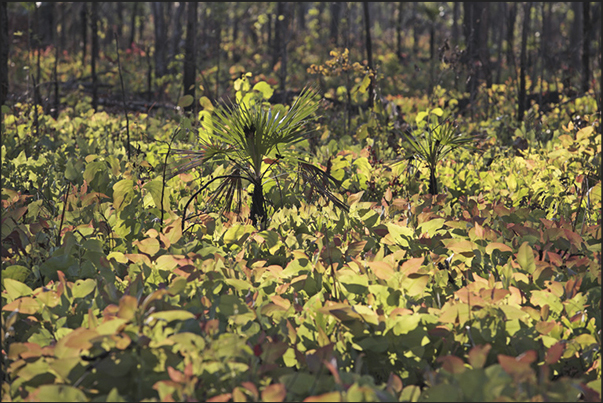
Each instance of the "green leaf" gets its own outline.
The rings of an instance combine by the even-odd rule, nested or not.
[[[72,386],[58,384],[60,385],[41,385],[35,392],[36,397],[39,401],[54,402],[82,402],[88,400],[84,392],[81,390]]]
[[[23,266],[17,265],[11,265],[2,270],[2,285],[5,286],[5,280],[10,279],[15,280],[22,283],[25,283],[31,272],[28,268]]]
[[[83,298],[90,294],[96,287],[96,280],[92,279],[87,279],[83,280],[79,279],[81,280],[77,280],[72,288],[72,294],[73,298]]]
[[[134,195],[134,181],[130,179],[123,179],[115,184],[113,187],[113,203],[114,207],[117,211],[121,211],[132,199]]]
[[[163,311],[153,313],[150,317],[160,320],[163,320],[168,322],[175,321],[184,321],[190,319],[194,319],[195,315],[189,311],[181,310],[169,310]]]
[[[436,108],[430,111],[430,113],[434,114],[440,117],[443,115],[443,111],[440,107]]]
[[[178,102],[178,106],[182,108],[185,108],[189,106],[194,102],[194,98],[192,95],[188,94],[180,98]]]
[[[367,90],[370,85],[371,81],[371,77],[367,74],[366,74],[363,79],[360,86],[359,85],[358,91],[361,95],[362,94],[366,93]]]
[[[158,177],[148,182],[142,187],[146,190],[151,194],[155,207],[160,208],[167,212],[170,208],[169,201],[169,188],[164,189],[163,185],[163,181],[161,177]],[[163,191],[163,207],[161,201],[162,193]]]
[[[415,119],[415,122],[418,124],[422,121],[428,116],[428,112],[425,112],[423,111],[418,113]]]
[[[2,278],[4,285],[6,291],[7,291],[9,298],[9,302],[14,300],[20,297],[32,295],[33,291],[25,284],[17,280],[10,278],[4,278],[4,271],[3,274],[3,278]],[[15,267],[11,266],[9,267]]]
[[[517,260],[522,270],[530,274],[534,273],[536,268],[533,250],[532,249],[527,241],[520,246],[517,255]]]
[[[267,100],[271,98],[273,94],[274,90],[273,89],[268,83],[264,81],[260,81],[254,85],[252,89],[257,91],[261,93],[264,99]]]

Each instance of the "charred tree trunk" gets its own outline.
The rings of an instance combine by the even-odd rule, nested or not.
[[[180,2],[177,7],[175,15],[173,17],[173,23],[171,24],[174,28],[173,36],[172,36],[170,45],[168,62],[173,61],[178,53],[179,45],[182,38],[183,31],[181,22],[186,6],[185,2]],[[169,72],[173,73],[173,67]],[[188,17],[187,22],[188,24]]]
[[[459,45],[459,34],[458,21],[460,17],[460,3],[458,2],[454,2],[453,4],[452,23],[452,46],[453,48]]]
[[[81,5],[80,16],[81,24],[82,46],[82,63],[84,66],[86,62],[87,44],[87,30],[88,26],[87,17],[87,3],[83,2]]]
[[[517,118],[518,122],[523,121],[524,115],[526,108],[526,77],[525,77],[527,66],[527,42],[530,20],[530,15],[532,4],[531,2],[526,2],[524,6],[524,17],[522,31],[522,37],[520,59],[520,79],[519,88],[518,111]]]
[[[339,35],[339,28],[341,16],[342,7],[343,3],[341,2],[331,2],[330,9],[331,14],[330,27],[330,40],[333,45],[337,47]]]
[[[275,49],[277,57],[277,60],[280,60],[280,90],[285,92],[287,76],[287,60],[288,26],[290,18],[289,7],[289,3],[283,2],[277,2],[277,19],[275,25],[275,31],[276,35],[275,40]]]
[[[117,26],[115,28],[118,37],[118,41],[119,49],[123,49],[123,37],[124,15],[124,7],[123,2],[117,2],[116,5],[117,22]]]
[[[590,2],[583,2],[583,32],[582,45],[583,43],[582,52],[582,91],[585,93],[589,91],[590,87],[589,83],[590,77],[590,33],[591,29],[590,12]]]
[[[297,5],[297,20],[298,32],[302,32],[306,30],[306,18],[305,20],[306,12],[306,3],[304,2],[298,2]]]
[[[369,2],[363,2],[363,6],[365,25],[365,33],[366,47],[368,67],[372,72],[373,69],[372,43],[371,37],[370,30],[370,25]],[[374,91],[374,77],[371,77],[371,81],[369,87],[368,98],[368,106],[371,107],[373,106]]]
[[[487,29],[487,3],[467,2],[463,2],[464,7],[463,28],[466,41],[466,58],[465,62],[468,69],[468,75],[466,91],[470,94],[470,103],[473,104],[478,92],[479,82],[488,76],[487,69],[488,60],[484,60],[487,56],[487,38],[483,37]]]
[[[197,22],[197,2],[189,2],[187,5],[187,16],[186,35],[185,50],[184,65],[183,80],[184,94],[195,97],[195,84],[196,68],[195,64],[196,56],[195,52],[196,48],[195,42]],[[193,102],[186,110],[192,111],[197,102]]]
[[[8,23],[7,2],[2,2],[0,6],[0,57],[1,60],[0,65],[0,106],[6,103],[9,88],[8,75],[8,64],[9,44]]]
[[[506,32],[507,51],[507,55],[506,59],[508,68],[515,69],[515,65],[514,40],[515,26],[517,14],[517,7],[516,3],[509,3],[508,8],[508,14]]]
[[[96,63],[98,58],[99,50],[98,25],[98,2],[93,2],[91,6],[91,39],[92,43],[91,56],[91,64],[92,86],[92,108],[96,111],[98,107],[98,87],[96,71]]]
[[[138,13],[139,2],[134,2],[134,4],[131,17],[130,26],[130,37],[128,45],[128,47],[130,47],[135,43],[136,25],[136,20]]]
[[[166,56],[166,48],[167,28],[165,24],[165,19],[163,7],[163,2],[152,2],[152,6],[154,22],[155,42],[155,50],[154,54],[155,66],[155,72],[156,78],[162,77],[167,73]]]
[[[402,59],[402,34],[403,12],[403,8],[404,2],[398,2],[398,12],[396,24],[396,51],[398,59]]]

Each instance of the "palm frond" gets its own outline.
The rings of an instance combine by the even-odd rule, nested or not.
[[[308,163],[300,160],[298,163],[299,173],[304,182],[321,195],[328,199],[336,206],[344,211],[349,212],[349,207],[336,197],[329,189],[329,180],[335,184],[339,184],[339,182],[329,174],[314,165]]]
[[[199,150],[172,149],[172,153],[176,156],[177,161],[168,177],[170,179],[175,176],[189,171],[195,168],[203,166],[205,162],[218,156],[224,156],[233,151],[232,147],[226,144],[202,142]]]

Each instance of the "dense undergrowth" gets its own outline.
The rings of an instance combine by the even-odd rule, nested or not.
[[[219,204],[207,204],[219,183],[207,187],[184,209],[191,196],[209,180],[224,174],[226,165],[205,165],[167,180],[175,160],[171,149],[196,149],[201,122],[208,122],[215,107],[205,98],[199,120],[184,111],[171,118],[143,114],[129,115],[132,157],[126,157],[125,116],[92,111],[89,97],[63,110],[56,120],[25,102],[3,109],[2,182],[2,400],[79,401],[203,400],[232,401],[374,401],[599,400],[601,376],[601,140],[595,100],[591,95],[568,101],[544,114],[536,105],[518,128],[509,98],[510,84],[482,91],[489,110],[478,118],[457,116],[455,106],[442,95],[435,105],[425,98],[389,97],[349,114],[323,98],[309,139],[295,145],[299,157],[326,170],[341,185],[333,192],[350,210],[339,209],[312,188],[299,188],[292,178],[265,182],[269,219],[264,227],[252,225],[249,214],[253,186],[246,189],[241,214],[222,211]],[[455,119],[458,131],[474,137],[473,147],[453,150],[437,166],[439,194],[429,195],[429,168],[408,154],[401,131],[432,119],[438,123]],[[264,83],[254,88],[239,81],[234,99],[242,99],[246,91],[266,101],[273,91]],[[358,104],[366,97],[362,80],[357,80]]]

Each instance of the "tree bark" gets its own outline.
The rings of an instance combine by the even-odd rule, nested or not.
[[[341,16],[342,7],[343,3],[341,2],[331,2],[330,7],[331,16],[330,25],[330,40],[332,45],[337,46],[339,37],[339,28]]]
[[[485,37],[487,30],[487,12],[486,3],[470,2],[464,2],[463,30],[466,41],[466,63],[468,70],[467,86],[466,90],[470,95],[470,103],[472,104],[477,95],[480,80],[487,78],[486,66],[489,62],[487,59],[487,37]]]
[[[591,28],[590,13],[590,2],[582,2],[583,6],[583,26],[582,45],[583,43],[582,52],[582,91],[585,93],[589,91],[590,87],[589,83],[590,77],[590,32]]]
[[[166,48],[167,28],[165,24],[165,19],[163,7],[163,2],[152,2],[152,8],[154,21],[155,43],[155,50],[154,54],[155,64],[155,72],[156,78],[162,77],[167,73],[166,56]]]
[[[183,80],[184,94],[195,97],[195,84],[196,68],[195,64],[196,56],[196,46],[195,42],[197,22],[197,2],[189,2],[187,5],[187,17],[185,50],[184,65]],[[186,110],[192,111],[197,102],[193,102]]]
[[[370,25],[369,2],[363,2],[363,6],[365,26],[365,34],[367,58],[368,65],[369,69],[373,70],[372,42],[371,38],[370,29]],[[373,106],[374,91],[374,77],[371,77],[371,81],[369,86],[368,97],[368,106],[371,107]]]
[[[403,12],[403,8],[404,2],[398,2],[398,12],[396,24],[396,52],[399,59],[402,59],[402,32]]]
[[[306,30],[306,22],[305,18],[306,12],[306,3],[304,2],[298,2],[297,5],[297,20],[298,30],[300,33]]]
[[[92,108],[96,111],[98,107],[98,90],[96,70],[96,63],[98,56],[99,51],[98,24],[98,2],[92,2],[91,9],[91,39],[92,43],[91,56],[91,64],[92,86]]]
[[[277,64],[280,60],[280,70],[279,74],[280,84],[279,86],[281,91],[285,91],[287,75],[287,57],[288,29],[288,24],[290,19],[289,12],[289,3],[283,2],[277,2],[277,12],[275,26],[275,32],[274,53],[273,66]]]
[[[83,2],[81,5],[80,16],[81,24],[82,46],[82,63],[84,66],[86,61],[87,45],[87,30],[88,26],[87,17],[87,3]]]
[[[122,49],[124,40],[123,39],[124,14],[124,7],[123,2],[117,2],[116,7],[117,21],[116,32],[118,37],[118,41],[119,49]]]
[[[0,31],[0,60],[1,58],[0,67],[0,105],[4,105],[7,99],[9,86],[8,77],[8,63],[9,45],[8,22],[7,2],[2,2],[0,6]]]
[[[458,21],[460,17],[460,4],[462,4],[458,2],[454,2],[453,4],[452,23],[452,46],[453,48],[459,45],[459,34]]]
[[[135,43],[136,25],[136,18],[138,14],[138,12],[139,2],[134,2],[134,4],[131,17],[130,28],[130,38],[129,40],[128,47],[130,47]]]
[[[575,73],[576,73],[581,69],[580,51],[583,40],[583,14],[582,16],[583,7],[580,2],[572,2],[571,7],[574,15],[574,19],[571,28],[569,46],[568,50],[570,63]]]
[[[507,55],[506,59],[508,68],[515,69],[514,39],[515,27],[516,20],[517,14],[517,7],[516,3],[509,3],[508,8],[508,13],[506,33],[507,51]]]
[[[524,6],[524,16],[522,32],[522,37],[520,59],[520,84],[519,88],[518,111],[517,118],[518,122],[522,122],[527,105],[526,104],[526,83],[527,55],[527,40],[529,32],[530,16],[532,6],[532,2],[526,2]]]
[[[182,38],[183,31],[181,22],[184,11],[186,6],[184,2],[180,2],[177,7],[175,15],[173,17],[173,21],[171,25],[174,27],[174,30],[170,45],[168,62],[175,60],[175,57],[178,53],[179,45]],[[169,71],[172,72],[173,69]],[[188,24],[188,17],[187,22]]]

